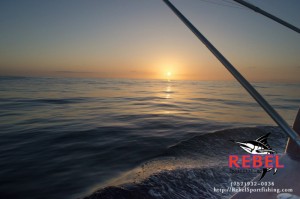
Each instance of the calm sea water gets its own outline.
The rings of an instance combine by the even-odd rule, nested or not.
[[[169,152],[187,140],[192,140],[194,137],[219,130],[233,128],[275,125],[250,96],[235,82],[220,82],[143,80],[92,79],[53,78],[0,77],[0,198],[28,198],[63,199],[83,197],[97,188],[106,186],[126,173],[145,163],[160,157]],[[300,104],[300,84],[272,83],[255,83],[254,85],[286,120],[291,126],[295,117]],[[188,157],[184,152],[179,154]]]

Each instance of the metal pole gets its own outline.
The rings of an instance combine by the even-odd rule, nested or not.
[[[298,33],[300,33],[300,29],[289,23],[269,13],[257,7],[252,4],[249,3],[242,0],[232,0],[234,1],[244,6],[245,6],[250,9],[254,10],[254,11],[259,13],[279,23],[297,32]]]
[[[182,21],[198,38],[215,56],[227,69],[237,80],[248,92],[260,105],[269,115],[282,129],[284,132],[300,146],[300,139],[297,133],[292,129],[289,126],[285,121],[273,108],[256,90],[235,68],[213,45],[191,24],[188,19],[184,17],[177,8],[168,0],[163,0],[166,4]]]

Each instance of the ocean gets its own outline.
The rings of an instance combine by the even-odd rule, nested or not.
[[[283,153],[286,137],[270,118],[244,90],[238,83],[231,81],[178,81],[156,80],[105,79],[63,78],[10,77],[0,77],[0,198],[45,199],[70,199],[87,197],[92,194],[96,198],[227,198],[228,194],[213,193],[212,186],[226,186],[229,180],[249,178],[254,176],[242,174],[230,174],[226,168],[226,154],[241,151],[238,147],[226,141],[230,139],[254,139],[267,132],[271,132],[270,143],[278,151]],[[261,83],[253,83],[257,89],[283,117],[292,126],[300,104],[300,84],[292,83]]]

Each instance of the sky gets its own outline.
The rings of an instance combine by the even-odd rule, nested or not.
[[[126,78],[159,79],[218,80],[229,80],[233,79],[229,73],[193,34],[172,12],[161,0],[25,0],[2,0],[0,4],[0,76],[44,76],[77,77]],[[170,0],[244,76],[251,81],[300,82],[300,35],[293,31],[265,17],[235,3],[231,0]],[[296,26],[300,28],[300,0],[246,0]]]

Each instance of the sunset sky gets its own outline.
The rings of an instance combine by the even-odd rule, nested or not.
[[[0,2],[0,75],[80,77],[129,78],[165,79],[168,75],[173,79],[212,80],[227,80],[232,79],[228,72],[193,34],[171,11],[161,0],[25,0],[7,0]],[[245,77],[252,81],[277,81],[300,82],[300,35],[265,17],[239,5],[230,0],[172,0],[170,1],[211,41]],[[300,0],[246,0],[299,27],[300,25]]]

